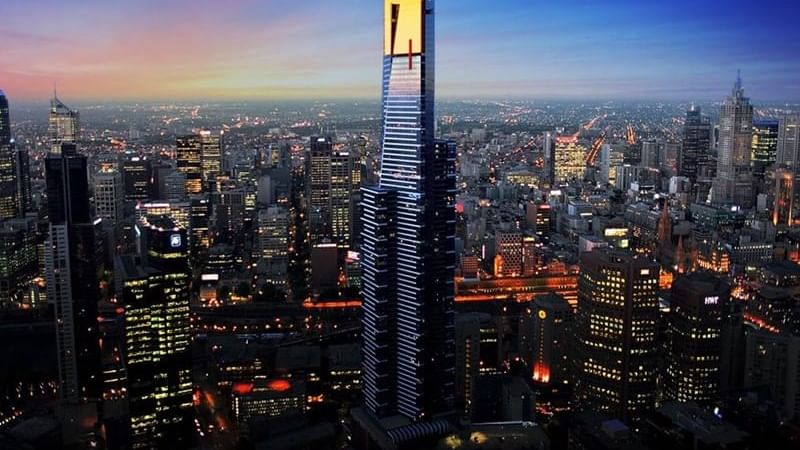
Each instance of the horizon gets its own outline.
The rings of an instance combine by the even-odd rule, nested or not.
[[[114,4],[92,0],[82,2],[81,8],[47,0],[34,4],[0,4],[0,16],[10,18],[0,36],[9,50],[0,56],[0,86],[14,102],[35,102],[49,99],[55,85],[65,100],[73,103],[203,101],[379,100],[380,92],[380,43],[371,37],[379,34],[382,2],[349,0],[333,3],[317,0],[295,4],[247,0],[156,3],[148,1],[123,0]],[[587,5],[577,1],[533,5],[519,0],[488,3],[470,0],[463,2],[437,2],[437,97],[442,99],[544,101],[721,101],[731,88],[738,68],[742,70],[746,95],[761,103],[800,101],[800,32],[790,21],[796,6],[785,0],[774,2],[768,10],[750,2],[711,0],[698,4],[684,0],[655,5],[626,0]]]

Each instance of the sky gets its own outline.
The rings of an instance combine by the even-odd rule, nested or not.
[[[0,5],[0,85],[11,101],[39,101],[51,97],[54,83],[63,101],[255,100],[274,99],[378,99],[380,92],[383,0],[1,0]],[[436,0],[436,87],[439,98],[461,99],[598,100],[721,100],[730,90],[740,68],[746,93],[757,101],[791,102],[800,100],[800,4],[787,0],[746,1],[693,0]]]

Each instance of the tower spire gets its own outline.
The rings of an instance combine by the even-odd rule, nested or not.
[[[741,91],[742,89],[741,69],[737,69],[737,76],[735,86],[735,90],[737,91]]]

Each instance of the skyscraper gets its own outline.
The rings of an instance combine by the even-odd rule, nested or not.
[[[99,338],[97,315],[98,290],[95,231],[91,218],[88,190],[87,162],[85,157],[77,155],[74,144],[63,144],[60,154],[50,154],[45,161],[46,180],[49,220],[49,235],[45,251],[47,294],[48,300],[55,308],[59,382],[59,401],[65,416],[65,440],[70,441],[76,438],[70,429],[85,421],[83,414],[88,411],[71,408],[76,405],[87,404],[99,398],[101,390]]]
[[[734,204],[742,207],[749,208],[753,206],[753,197],[752,172],[750,165],[753,125],[753,108],[748,97],[744,96],[741,78],[737,77],[732,93],[727,97],[720,110],[720,132],[717,165],[717,174],[713,181],[712,187],[713,191],[712,202],[716,204]]]
[[[117,256],[116,265],[120,297],[125,308],[125,353],[128,370],[131,448],[164,448],[168,445],[187,447],[191,441],[192,388],[191,365],[191,342],[189,317],[190,299],[189,286],[191,274],[189,268],[187,232],[165,216],[137,223],[141,232],[140,255]]]
[[[203,192],[203,182],[202,143],[200,137],[196,135],[179,136],[176,141],[177,161],[177,171],[186,175],[186,191],[188,195],[198,194]]]
[[[723,280],[705,272],[696,272],[677,279],[672,287],[671,306],[668,320],[670,332],[667,355],[666,397],[682,402],[707,402],[713,399],[719,390],[722,343],[721,337],[724,313],[730,297],[730,286]]]
[[[568,181],[574,178],[582,180],[586,170],[586,164],[585,160],[587,151],[586,147],[583,143],[579,141],[577,135],[571,136],[560,136],[555,139],[553,165],[554,183],[557,185]]]
[[[59,100],[55,94],[51,100],[51,107],[49,115],[49,125],[48,132],[50,143],[50,152],[56,154],[61,152],[62,144],[78,144],[80,131],[79,126],[79,113],[72,110]]]
[[[362,188],[362,239],[363,295],[362,346],[364,402],[370,416],[380,418],[398,414],[411,422],[430,421],[422,434],[445,429],[446,425],[437,415],[453,412],[455,395],[454,292],[453,282],[455,261],[454,243],[455,223],[454,199],[455,181],[455,143],[435,140],[434,85],[434,23],[433,2],[425,0],[386,0],[385,5],[382,140],[379,186]],[[396,444],[416,433],[407,434],[395,429],[386,432]]]
[[[789,115],[782,117],[779,121],[777,146],[776,165],[779,169],[776,173],[775,179],[776,185],[774,209],[782,212],[780,219],[774,218],[776,224],[781,223],[791,225],[798,214],[794,205],[800,204],[800,191],[797,187],[800,180],[800,134],[800,115]]]
[[[122,168],[125,196],[125,202],[131,202],[144,201],[150,198],[151,184],[151,163],[147,158],[136,155],[127,155],[123,162]]]
[[[654,261],[619,250],[599,249],[581,255],[577,313],[575,321],[576,343],[576,373],[575,398],[578,409],[605,411],[625,421],[635,421],[655,405],[656,372],[657,367],[658,295],[659,264]]]
[[[349,152],[336,148],[329,137],[311,137],[306,169],[309,176],[309,182],[307,186],[307,197],[309,204],[309,229],[312,246],[327,240],[346,247],[349,240],[351,181],[351,167],[352,163]]]
[[[14,153],[15,163],[14,161],[18,215],[23,216],[31,209],[32,205],[31,177],[30,170],[30,162],[28,150],[17,148]]]
[[[15,158],[13,141],[11,137],[9,107],[8,101],[3,91],[0,89],[0,219],[15,217],[18,211],[17,185],[15,169]]]
[[[759,119],[753,121],[752,148],[751,160],[755,177],[763,178],[765,169],[775,163],[777,156],[777,152],[779,129],[779,121],[776,119]]]
[[[124,203],[124,191],[122,179],[122,175],[118,172],[113,172],[109,173],[101,173],[95,176],[94,183],[95,217],[109,221],[115,225],[120,225],[124,215],[123,207]]]
[[[708,163],[709,153],[711,149],[711,126],[708,118],[702,116],[700,108],[694,105],[687,110],[683,133],[683,140],[678,161],[678,175],[689,178],[692,183],[696,181],[702,167]]]
[[[207,186],[214,182],[215,178],[220,172],[222,168],[222,133],[216,133],[206,130],[199,131],[199,137],[202,149],[201,153],[203,181]]]

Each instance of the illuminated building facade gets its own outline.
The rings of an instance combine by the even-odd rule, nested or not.
[[[730,285],[720,278],[705,272],[697,272],[679,277],[673,282],[670,310],[668,318],[669,338],[667,354],[666,385],[665,396],[670,399],[685,402],[706,403],[713,400],[719,391],[721,361],[723,316],[730,298]]]
[[[587,148],[583,143],[579,142],[577,135],[573,136],[561,136],[556,138],[554,154],[554,175],[556,184],[564,183],[574,178],[579,180],[583,179],[586,168],[586,158]]]
[[[741,80],[738,76],[732,92],[727,98],[720,109],[720,132],[717,165],[717,173],[712,185],[712,203],[719,205],[732,204],[747,208],[752,207],[753,199],[752,171],[750,166],[753,126],[753,107],[750,103],[750,99],[744,96]]]
[[[351,177],[353,173],[350,153],[337,148],[329,137],[311,137],[306,169],[310,179],[307,189],[307,196],[309,204],[309,229],[312,246],[327,240],[346,247],[350,239],[351,197],[352,182]]]
[[[772,205],[772,216],[774,225],[784,225],[791,226],[793,222],[795,204],[794,187],[796,179],[793,172],[788,169],[776,169],[774,177],[775,182],[774,191],[774,201]]]
[[[122,165],[122,170],[124,183],[125,199],[126,202],[144,201],[150,198],[151,178],[151,162],[147,158],[134,155],[126,157]]]
[[[561,296],[552,293],[537,298],[520,317],[520,345],[521,355],[531,370],[531,377],[535,382],[543,384],[567,384],[570,379],[569,343],[572,339],[573,310],[569,303]]]
[[[258,212],[258,256],[263,267],[258,269],[266,276],[266,281],[276,286],[285,286],[287,280],[289,237],[288,230],[290,223],[289,212],[283,206],[274,206]]]
[[[436,414],[454,412],[455,390],[454,323],[455,143],[435,140],[434,85],[434,21],[433,2],[422,0],[385,0],[385,20],[382,107],[382,148],[379,186],[362,188],[362,288],[363,292],[362,347],[364,403],[369,416],[380,418],[399,414],[412,422],[434,420]]]
[[[185,135],[177,138],[176,142],[177,160],[177,171],[186,175],[186,192],[190,195],[203,193],[204,182],[202,157],[203,145],[199,135]]]
[[[140,255],[122,255],[116,259],[117,282],[125,311],[125,353],[128,370],[128,389],[132,448],[162,448],[165,444],[185,446],[191,442],[192,391],[189,311],[190,297],[189,286],[191,275],[189,268],[187,232],[164,216],[138,222]]]
[[[31,306],[33,302],[30,291],[33,280],[38,274],[38,260],[36,234],[36,223],[34,219],[26,218],[17,218],[0,221],[0,308]]]
[[[257,378],[251,382],[237,382],[232,385],[232,411],[235,419],[238,423],[247,424],[252,417],[278,417],[288,415],[299,415],[304,414],[306,402],[306,391],[304,382],[294,382],[288,379],[278,379],[268,380],[261,378]]]
[[[0,89],[0,219],[15,217],[19,209],[17,191],[17,184],[15,166],[15,160],[14,143],[11,137],[9,107],[8,101],[3,91]]]
[[[764,176],[765,169],[776,162],[779,128],[779,121],[775,119],[753,119],[753,126],[751,152],[751,162],[753,167],[754,175],[760,177]]]
[[[778,223],[793,224],[798,213],[795,206],[800,200],[800,191],[797,187],[800,176],[800,115],[786,115],[779,120],[776,166],[780,172],[780,178],[777,170],[775,176],[776,188],[781,190],[775,192],[775,209],[779,200],[783,199],[782,212],[785,217],[781,217]],[[785,178],[787,174],[792,174],[790,179]],[[791,184],[791,195],[787,190]],[[785,201],[790,196],[792,201]]]
[[[494,275],[498,277],[520,277],[523,273],[523,234],[520,232],[505,232],[497,231],[495,237],[495,268]]]
[[[80,131],[79,126],[79,113],[72,110],[59,100],[55,95],[51,101],[51,107],[49,115],[48,132],[50,147],[50,153],[57,154],[61,152],[62,144],[78,144]]]
[[[14,153],[15,162],[14,164],[16,187],[17,203],[18,211],[17,216],[24,216],[27,212],[31,210],[33,205],[31,185],[30,162],[29,154],[27,150],[17,148]]]
[[[575,400],[578,409],[604,411],[626,421],[634,421],[642,418],[643,414],[655,406],[655,396],[657,367],[658,297],[659,265],[655,261],[618,250],[599,249],[582,255],[580,265],[580,277],[578,295],[578,305],[575,323],[576,344],[576,369]]]
[[[206,187],[213,184],[217,175],[222,171],[222,157],[223,133],[216,133],[206,130],[199,131],[199,140],[202,148],[201,155],[202,176]]]

